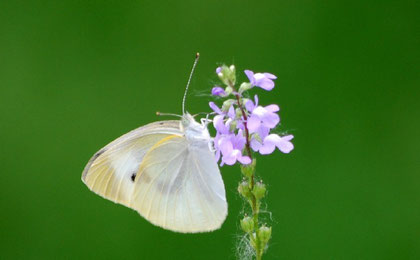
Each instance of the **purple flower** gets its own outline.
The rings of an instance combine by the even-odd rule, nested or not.
[[[253,150],[257,152],[259,151],[263,144],[262,143],[265,137],[269,135],[270,129],[266,127],[262,126],[260,126],[258,130],[252,135],[251,136],[250,145]],[[259,140],[257,140],[255,134],[258,134]]]
[[[246,140],[241,130],[239,130],[237,135],[233,134],[221,135],[215,138],[215,144],[216,150],[220,153],[215,155],[218,160],[221,153],[222,159],[221,165],[225,164],[230,165],[234,164],[238,161],[243,164],[247,164],[251,163],[251,159],[247,156],[242,155],[242,151],[245,146]]]
[[[280,120],[279,116],[275,113],[279,110],[277,105],[268,105],[270,106],[263,107],[259,106],[255,108],[252,112],[252,113],[248,119],[247,124],[248,128],[251,133],[256,132],[259,127],[263,126],[267,127],[271,129],[275,127],[279,122]]]
[[[254,72],[249,70],[246,70],[244,71],[250,81],[250,83],[254,86],[256,86],[264,89],[269,91],[273,89],[274,88],[274,84],[273,79],[274,79],[278,78],[274,75],[269,73],[255,73],[254,75]]]
[[[258,97],[256,94],[254,97],[255,104],[252,100],[248,100],[245,105],[246,109],[250,112],[247,122],[247,126],[250,133],[253,134],[250,141],[250,145],[253,150],[261,153],[262,154],[268,154],[273,152],[276,146],[283,152],[286,153],[290,152],[294,148],[290,141],[294,136],[288,136],[282,138],[275,134],[269,134],[270,130],[276,127],[280,120],[280,119],[276,112],[279,112],[279,107],[274,104],[263,107],[258,105]]]
[[[218,86],[216,86],[212,88],[212,95],[216,96],[220,96],[222,97],[226,96],[225,90],[222,88]]]
[[[230,134],[229,123],[229,122],[224,123],[224,115],[216,115],[213,120],[213,124],[216,130],[218,135],[225,134]]]
[[[216,68],[216,72],[217,74],[221,73],[222,69],[220,66]]]
[[[251,113],[248,118],[247,122],[247,126],[250,132],[253,133],[258,132],[259,127],[263,127],[271,129],[275,127],[279,123],[280,119],[276,112],[280,111],[278,106],[274,104],[263,107],[258,105],[258,97],[256,94],[254,98],[255,104],[250,99],[245,105],[246,109]]]
[[[276,146],[280,151],[284,153],[288,153],[292,150],[294,149],[294,145],[289,141],[292,140],[294,136],[293,135],[289,135],[281,137],[279,135],[275,134],[270,134],[264,138],[263,145],[260,147],[259,152],[264,155],[267,154],[271,154],[275,149]]]
[[[238,161],[242,164],[247,164],[251,163],[251,159],[247,156],[242,155],[242,151],[245,147],[246,139],[241,129],[236,135],[231,129],[231,124],[235,119],[235,112],[234,105],[230,106],[229,110],[225,113],[215,104],[211,101],[209,105],[218,115],[215,116],[213,120],[213,124],[217,132],[216,136],[214,139],[214,146],[216,150],[216,158],[218,162],[221,157],[221,166],[225,164],[229,165],[233,165]],[[236,123],[241,120],[236,119]]]

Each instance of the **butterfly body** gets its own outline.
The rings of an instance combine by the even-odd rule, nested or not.
[[[192,116],[186,113],[180,121],[174,120],[156,122],[136,129],[120,137],[97,152],[88,163],[82,175],[82,180],[91,190],[105,198],[134,209],[152,223],[172,231],[188,233],[211,231],[220,227],[227,215],[227,206],[223,181],[220,174],[212,148],[210,135],[205,124],[196,122]]]

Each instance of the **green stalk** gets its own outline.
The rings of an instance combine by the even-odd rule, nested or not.
[[[250,166],[245,166],[241,168],[242,172],[248,179],[250,193],[247,196],[252,209],[253,227],[252,232],[247,232],[249,233],[250,241],[252,242],[256,257],[257,260],[261,260],[264,248],[261,248],[262,244],[260,240],[259,229],[259,204],[260,206],[259,198],[256,197],[255,192],[256,192],[255,185],[255,174],[256,160],[252,156],[250,145],[250,136],[249,131],[247,125],[247,115],[243,106],[240,96],[237,94],[235,94],[238,105],[242,113],[244,124],[246,143],[245,147],[246,151],[252,162]],[[234,89],[233,85],[231,84],[232,89]],[[265,187],[263,192],[265,194]]]
[[[241,97],[236,90],[234,84],[234,80],[230,80],[228,79],[223,82],[228,85],[235,95],[237,104],[241,112],[241,114],[244,124],[244,129],[246,141],[245,148],[247,154],[251,160],[251,164],[241,166],[241,171],[247,181],[242,181],[239,185],[238,190],[241,195],[247,200],[251,207],[252,211],[252,217],[244,216],[240,223],[243,230],[248,234],[251,247],[253,248],[255,252],[256,260],[261,260],[267,244],[271,236],[271,228],[267,227],[264,225],[260,227],[259,222],[259,214],[260,200],[265,196],[266,190],[265,185],[260,182],[256,183],[255,169],[256,167],[256,161],[252,154],[250,143],[251,139],[247,124],[248,117],[243,105]]]

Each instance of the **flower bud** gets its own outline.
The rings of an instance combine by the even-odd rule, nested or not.
[[[216,87],[213,87],[211,92],[213,96],[218,96],[223,97],[227,96],[225,90],[222,88],[218,86],[214,86]]]
[[[255,172],[256,160],[257,159],[253,159],[251,163],[252,164],[245,165],[241,165],[241,171],[244,176],[248,178],[250,178],[253,174]]]
[[[232,120],[232,121],[229,125],[230,128],[228,129],[232,132],[234,132],[237,126],[237,121],[236,120]]]
[[[244,232],[249,233],[253,231],[254,227],[254,222],[252,218],[248,216],[245,216],[240,222],[241,227]]]
[[[234,99],[226,99],[228,100],[224,101],[221,109],[223,112],[227,112],[230,108],[232,105],[233,103],[234,105],[235,101]]]
[[[258,200],[264,197],[266,192],[266,189],[265,184],[264,184],[261,182],[256,182],[254,186],[252,192],[257,200]]]
[[[271,227],[268,227],[264,225],[258,229],[258,236],[261,243],[261,248],[265,248],[266,244],[267,244],[271,237],[272,229]]]
[[[233,91],[232,87],[228,86],[227,86],[225,90],[226,96],[229,96]]]
[[[252,87],[251,83],[245,82],[244,82],[240,85],[239,89],[239,93],[241,94],[246,91],[252,88]]]
[[[238,191],[242,196],[246,198],[250,198],[251,193],[248,182],[247,181],[243,181],[239,184],[238,189]]]
[[[242,118],[242,112],[240,108],[236,108],[235,113],[236,117],[238,118]]]
[[[229,67],[228,68],[225,64],[217,69],[217,73],[221,81],[226,85],[235,84],[236,80],[236,71],[234,66],[232,65]]]

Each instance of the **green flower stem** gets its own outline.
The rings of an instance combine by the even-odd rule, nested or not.
[[[242,113],[242,116],[244,120],[244,124],[246,141],[246,148],[248,156],[252,159],[252,153],[250,148],[250,144],[249,131],[247,127],[247,116],[243,107],[239,94],[237,94],[235,95],[238,103],[238,107],[239,107]],[[252,180],[252,185],[254,185],[254,177],[252,174],[251,182]],[[231,89],[234,89],[233,85],[229,85],[233,88]]]
[[[253,229],[249,228],[249,223],[245,222],[250,222],[249,217],[246,217],[242,220],[241,225],[243,230],[248,233],[251,245],[254,249],[257,260],[261,260],[265,248],[267,243],[271,236],[271,228],[269,228],[270,233],[268,236],[264,233],[262,229],[264,227],[259,227],[259,215],[260,199],[264,197],[265,193],[265,186],[261,185],[262,187],[257,188],[255,181],[255,175],[256,161],[257,160],[253,159],[250,145],[250,136],[249,131],[247,125],[247,115],[243,106],[240,95],[236,94],[235,96],[239,107],[241,111],[244,122],[244,126],[246,142],[245,149],[252,162],[249,166],[245,166],[241,167],[242,174],[247,178],[248,190],[245,186],[246,191],[242,191],[245,188],[240,185],[238,189],[242,196],[244,196],[248,201],[251,207],[252,211],[252,228]],[[237,92],[236,91],[233,83],[229,81],[229,87],[231,87],[233,91]],[[262,238],[265,234],[265,239],[262,240]]]
[[[252,211],[252,218],[246,217],[244,218],[243,223],[246,220],[252,223],[252,227],[248,229],[243,230],[248,233],[252,248],[254,249],[257,260],[260,260],[264,251],[265,243],[262,243],[259,232],[258,232],[260,228],[258,219],[259,215],[259,207],[260,203],[259,199],[256,194],[261,192],[259,191],[262,190],[256,187],[258,186],[254,184],[250,181],[255,177],[255,172],[256,160],[254,159],[250,166],[245,166],[241,167],[242,174],[246,177],[247,181],[246,182],[248,186],[246,187],[249,192],[243,192],[244,189],[242,185],[239,190],[242,196],[244,196],[248,201],[251,207]],[[265,194],[265,187],[264,192]]]

